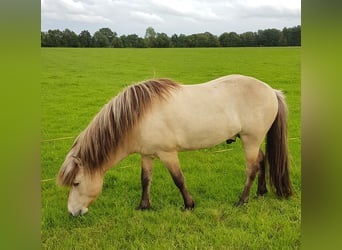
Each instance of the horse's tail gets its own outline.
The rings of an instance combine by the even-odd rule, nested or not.
[[[287,136],[287,112],[288,114],[287,106],[285,102],[285,98],[282,92],[277,90],[275,91],[278,101],[278,112],[274,121],[272,125],[267,134],[266,143],[266,155],[269,165],[270,181],[271,185],[275,190],[278,196],[284,197],[288,197],[292,195],[293,191],[290,180],[289,171],[288,147]]]

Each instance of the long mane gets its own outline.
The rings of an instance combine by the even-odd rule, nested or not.
[[[82,164],[85,170],[91,173],[101,169],[102,165],[109,159],[110,154],[113,154],[134,127],[151,108],[155,99],[165,100],[173,90],[177,89],[180,85],[173,81],[168,79],[158,79],[156,80],[150,80],[129,86],[107,103],[93,119],[87,127],[76,139],[59,172],[58,180],[61,185],[71,185],[78,171],[78,164]],[[79,162],[73,164],[70,168],[70,161]]]

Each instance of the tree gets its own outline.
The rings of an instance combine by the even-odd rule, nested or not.
[[[91,47],[92,45],[92,38],[90,33],[86,30],[82,31],[78,36],[80,45],[80,47]]]
[[[151,27],[149,27],[146,29],[145,36],[145,40],[146,46],[151,48],[152,46],[153,48],[155,44],[156,34],[155,30]]]
[[[206,32],[205,35],[207,36],[208,46],[209,47],[219,47],[219,41],[217,36],[212,34],[208,32]]]
[[[228,33],[226,32],[221,35],[220,34],[219,41],[221,46],[224,47],[237,47],[242,45],[242,42],[240,37],[237,33],[233,32]]]
[[[193,46],[196,47],[217,47],[219,46],[219,42],[217,36],[215,36],[208,32],[204,32],[206,33],[201,33],[192,35],[191,38],[192,43],[193,41]]]
[[[193,35],[186,36],[186,42],[187,40],[186,47],[190,47],[191,48],[196,47],[197,41],[197,35],[195,34],[191,34]]]
[[[93,47],[109,47],[110,45],[108,38],[101,32],[100,31],[96,31],[94,34],[92,41]]]
[[[190,47],[189,45],[189,41],[188,36],[184,35],[185,34],[180,34],[179,36],[176,34],[172,35],[172,36],[170,40],[171,40],[171,47],[177,47],[179,48]]]
[[[95,47],[120,47],[121,45],[120,41],[118,40],[117,33],[112,31],[110,28],[102,28],[100,29],[94,33],[94,35],[92,39],[93,45]]]
[[[290,28],[284,28],[282,31],[282,41],[286,41],[286,44],[284,45],[291,46],[300,46],[301,44],[301,26],[300,25]]]
[[[178,35],[177,34],[173,34],[170,39],[170,47],[178,47]]]
[[[154,41],[154,47],[161,48],[166,48],[170,47],[170,38],[166,35],[168,34],[162,33],[158,33]]]
[[[235,32],[225,32],[218,37],[208,32],[188,35],[180,34],[181,35],[174,34],[170,37],[164,33],[156,33],[152,27],[147,27],[144,39],[135,34],[119,36],[109,28],[102,28],[95,32],[94,37],[86,30],[82,31],[79,35],[67,28],[63,32],[57,29],[45,32],[41,31],[41,47],[113,47],[117,48],[130,47],[140,48],[147,47],[151,48],[156,47],[162,48],[167,47],[230,47],[247,46],[251,47],[256,46],[301,46],[301,25],[290,28],[283,28],[283,30],[272,29],[258,30],[258,32],[246,32],[239,34]]]
[[[257,46],[257,42],[256,35],[254,32],[247,32],[240,34],[241,42],[241,46],[250,47],[252,47]]]
[[[123,47],[134,48],[141,48],[146,47],[144,39],[143,39],[139,37],[135,34],[131,34],[127,36],[125,35],[124,35],[120,37],[121,41],[122,41]]]
[[[68,29],[66,29],[63,31],[62,38],[62,46],[67,47],[78,47],[80,46],[78,36],[76,33]]]
[[[287,36],[286,38],[285,34],[284,30],[283,30],[280,35],[279,42],[279,46],[287,46],[288,42],[287,44]],[[285,27],[284,29],[286,29]]]
[[[102,28],[98,30],[100,31],[99,32],[104,35],[107,39],[110,45],[112,44],[112,42],[113,38],[117,36],[118,35],[109,28]]]
[[[112,47],[117,48],[122,48],[123,46],[123,44],[120,38],[116,35],[115,35],[112,40]]]
[[[41,35],[41,42],[42,46],[47,47],[61,47],[63,44],[63,32],[59,31],[61,30],[55,29],[57,30],[48,30],[48,32],[42,32]]]
[[[49,47],[47,46],[48,44],[48,36],[47,32],[42,32],[41,30],[41,47]]]
[[[261,46],[279,46],[279,44],[281,36],[281,31],[280,31],[276,29],[267,29],[265,30],[259,30],[258,33],[258,45]]]

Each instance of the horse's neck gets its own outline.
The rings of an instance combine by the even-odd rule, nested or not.
[[[131,154],[131,150],[126,146],[119,146],[115,152],[110,156],[108,161],[107,162],[104,166],[104,170],[106,171],[118,164],[118,163],[129,155]]]

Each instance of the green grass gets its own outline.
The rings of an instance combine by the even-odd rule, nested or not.
[[[246,48],[192,49],[49,49],[41,49],[41,110],[42,116],[41,127],[42,201],[41,236],[43,249],[296,249],[300,247],[301,203],[301,149],[300,116],[300,48]],[[240,141],[229,145],[222,144],[212,148],[197,151],[180,153],[180,160],[189,191],[195,200],[196,206],[193,212],[182,212],[183,201],[167,170],[158,160],[155,164],[151,192],[152,210],[143,212],[135,210],[140,201],[141,190],[140,183],[140,156],[131,155],[108,172],[105,178],[103,192],[89,210],[87,215],[75,218],[70,217],[67,212],[67,189],[56,186],[54,179],[74,139],[86,126],[103,105],[129,84],[154,77],[167,77],[183,83],[190,84],[204,82],[233,72],[253,76],[268,83],[275,88],[285,91],[289,108],[289,147],[291,155],[291,175],[296,195],[288,200],[279,199],[271,192],[262,198],[252,199],[256,191],[256,182],[252,188],[250,202],[245,206],[238,208],[233,207],[242,191],[245,180],[244,158]]]

